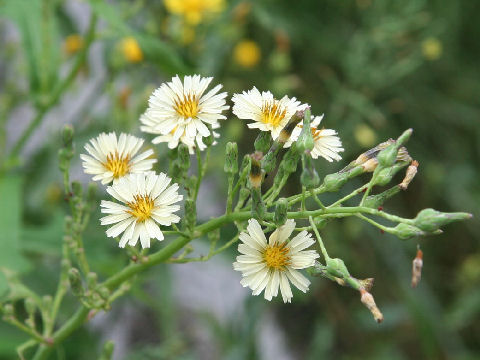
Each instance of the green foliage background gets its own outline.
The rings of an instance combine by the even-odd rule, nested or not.
[[[175,304],[169,266],[159,266],[133,288],[133,297],[117,301],[113,308],[138,307],[145,321],[131,330],[131,345],[125,359],[199,359],[198,347],[184,323],[189,315],[215,340],[211,358],[232,359],[260,359],[257,318],[267,311],[273,312],[286,335],[286,345],[298,359],[407,359],[480,358],[480,258],[478,238],[480,198],[480,88],[478,4],[474,1],[407,0],[401,1],[270,0],[249,2],[231,1],[220,15],[205,20],[194,29],[195,39],[189,44],[182,43],[183,20],[168,13],[160,0],[84,1],[77,5],[92,11],[100,18],[88,59],[68,88],[62,88],[65,70],[77,65],[78,58],[62,53],[62,44],[68,35],[87,31],[77,25],[64,0],[0,0],[1,47],[0,58],[0,159],[3,163],[0,184],[0,265],[19,273],[31,287],[43,294],[54,292],[57,280],[65,211],[56,156],[61,142],[58,128],[50,126],[41,140],[14,158],[6,155],[32,118],[14,114],[23,105],[57,118],[66,115],[53,109],[66,97],[72,99],[92,80],[94,56],[106,72],[88,96],[87,104],[71,117],[56,122],[76,124],[77,160],[84,142],[101,131],[127,131],[139,134],[139,115],[145,110],[150,92],[173,75],[198,73],[215,78],[230,94],[256,87],[282,96],[286,93],[312,105],[313,114],[325,113],[324,126],[337,130],[345,146],[344,160],[334,164],[318,161],[317,170],[324,175],[339,169],[367,149],[359,129],[368,125],[378,142],[399,135],[406,127],[415,129],[408,146],[411,156],[420,162],[419,173],[408,190],[385,205],[403,215],[411,217],[427,206],[446,211],[468,211],[477,216],[472,221],[450,225],[441,236],[419,240],[425,255],[423,279],[418,289],[410,289],[410,269],[417,242],[402,242],[350,218],[333,223],[322,232],[330,253],[341,256],[358,277],[375,277],[374,295],[385,316],[385,323],[376,325],[353,291],[316,278],[308,295],[296,292],[291,305],[248,297],[242,314],[225,323],[202,311],[187,315]],[[110,275],[126,264],[126,255],[106,238],[95,213],[85,237],[87,255],[101,275]],[[223,178],[223,151],[226,141],[238,141],[242,154],[252,151],[255,133],[230,114],[221,131],[208,178],[224,194],[227,180]],[[84,328],[64,344],[55,356],[70,359],[89,359],[97,357],[101,348],[95,328]],[[244,38],[255,41],[261,49],[261,62],[254,68],[243,68],[234,60],[233,47]],[[0,326],[0,359],[15,358],[14,348],[26,338],[4,322]],[[145,58],[141,63],[129,63],[122,55],[118,43],[125,35],[137,38]],[[432,38],[441,43],[440,57],[430,60],[421,49]],[[72,312],[77,302],[72,296],[61,312],[61,318]],[[166,157],[166,146],[155,147],[160,159]],[[233,250],[223,255],[228,266],[236,254]],[[94,111],[107,98],[107,111]],[[6,293],[5,279],[0,278],[0,293]],[[213,199],[222,209],[225,199],[219,196]],[[165,162],[159,161],[158,170],[164,170]],[[113,310],[114,316],[121,316],[121,310]],[[80,175],[80,161],[74,174]],[[7,36],[13,30],[18,36]]]

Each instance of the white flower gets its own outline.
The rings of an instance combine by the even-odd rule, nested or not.
[[[242,242],[238,247],[240,254],[233,265],[234,269],[242,272],[241,284],[245,287],[247,286],[253,290],[253,295],[258,295],[265,289],[264,298],[270,301],[273,297],[277,296],[279,288],[284,302],[290,302],[293,296],[290,286],[289,281],[303,292],[307,292],[310,281],[297,270],[314,266],[314,260],[320,256],[315,250],[303,250],[309,247],[315,242],[307,231],[303,231],[288,242],[287,240],[295,228],[295,221],[290,219],[282,226],[275,230],[270,236],[268,242],[257,220],[250,219],[247,229],[248,233],[242,232],[239,237]]]
[[[226,105],[227,92],[217,93],[223,85],[218,85],[205,94],[206,90],[213,78],[203,78],[199,75],[185,76],[183,84],[178,76],[174,77],[171,82],[164,83],[149,97],[149,106],[145,114],[139,119],[142,123],[141,130],[148,133],[164,135],[168,138],[157,137],[157,142],[167,141],[171,147],[178,145],[178,141],[194,143],[195,139],[209,136],[210,132],[206,124],[210,125],[215,128],[219,126],[219,120],[226,119],[222,112],[230,107]]]
[[[311,130],[314,141],[314,147],[311,152],[312,158],[316,159],[320,156],[331,162],[334,160],[341,160],[341,156],[337,153],[344,151],[340,138],[337,135],[337,131],[330,129],[322,129],[318,130],[318,126],[323,118],[323,115],[312,118],[311,125]],[[294,129],[289,139],[286,143],[284,147],[290,147],[293,142],[297,141],[303,127],[303,120]]]
[[[107,184],[124,176],[131,173],[142,173],[151,169],[157,159],[148,158],[155,153],[151,148],[135,156],[142,146],[144,140],[128,134],[121,133],[117,141],[117,135],[113,132],[108,134],[102,133],[96,138],[90,139],[90,143],[85,144],[85,148],[90,155],[82,154],[80,156],[83,161],[84,173],[95,175],[92,180],[96,181],[100,180],[102,184]]]
[[[115,202],[102,200],[101,205],[101,213],[110,214],[100,219],[102,225],[113,225],[106,231],[107,237],[116,237],[123,233],[119,243],[122,248],[127,244],[135,246],[139,238],[143,248],[150,248],[150,239],[155,238],[162,241],[165,237],[157,224],[167,226],[180,221],[180,217],[172,213],[179,210],[181,206],[173,204],[182,200],[183,196],[178,194],[178,184],[168,185],[172,180],[163,173],[157,175],[153,172],[139,174],[131,174],[122,178],[111,186],[107,187],[107,192],[117,200],[124,204],[120,204]]]
[[[176,148],[180,141],[188,146],[190,154],[194,153],[195,146],[195,141],[197,142],[199,150],[202,151],[207,147],[203,142],[202,137],[199,132],[194,139],[186,136],[186,134],[182,135],[179,139],[174,136],[175,129],[168,133],[163,135],[160,130],[156,130],[156,121],[152,119],[150,115],[146,112],[140,116],[140,122],[145,126],[141,126],[141,130],[147,132],[155,134],[161,134],[152,140],[152,143],[156,144],[164,142],[168,143],[168,147],[171,149]],[[212,129],[217,129],[221,126],[217,123],[212,125]],[[217,132],[213,131],[214,138],[218,138],[220,136]],[[218,144],[215,140],[212,145]]]
[[[279,100],[275,99],[269,91],[260,93],[259,89],[254,88],[241,94],[234,94],[232,100],[234,104],[232,111],[239,119],[255,120],[247,125],[250,128],[257,128],[263,131],[270,131],[274,140],[277,138],[283,128],[297,111],[304,108],[307,104],[302,104],[294,98],[289,98],[286,96]]]

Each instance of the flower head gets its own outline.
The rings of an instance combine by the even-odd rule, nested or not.
[[[90,155],[82,154],[80,156],[83,161],[84,173],[95,175],[92,180],[102,182],[102,184],[106,184],[132,173],[141,173],[150,170],[157,160],[149,157],[154,154],[153,149],[149,149],[136,156],[143,144],[144,140],[128,134],[121,133],[117,141],[117,135],[113,132],[108,134],[102,133],[96,138],[92,138],[84,147]]]
[[[225,5],[225,0],[166,0],[165,3],[166,8],[170,13],[180,15],[185,18],[186,22],[191,25],[194,26],[198,24],[203,21],[205,17],[213,14],[220,13],[223,9]]]
[[[261,51],[259,47],[256,42],[249,40],[243,40],[236,45],[233,50],[233,56],[236,63],[245,68],[252,68],[256,66],[259,62],[261,57]]]
[[[122,39],[120,43],[120,47],[123,54],[125,58],[128,62],[135,63],[141,62],[144,58],[143,53],[137,41],[134,37],[130,36]]]
[[[202,151],[207,147],[203,142],[201,134],[198,133],[194,138],[190,138],[184,134],[179,138],[174,136],[175,129],[170,132],[171,133],[165,134],[161,134],[161,127],[162,126],[158,127],[156,121],[151,118],[148,113],[143,113],[140,118],[140,122],[144,124],[141,128],[141,130],[147,132],[155,134],[159,134],[159,136],[156,136],[152,141],[153,144],[163,143],[164,142],[168,143],[168,147],[171,149],[176,148],[180,141],[188,146],[190,154],[193,154],[196,146]],[[217,123],[217,124],[212,125],[212,129],[217,129],[221,126]],[[213,130],[214,137],[217,138],[221,135]],[[216,141],[211,145],[215,145],[217,143]]]
[[[156,89],[149,99],[149,106],[145,114],[139,119],[142,123],[141,130],[148,133],[164,135],[164,137],[157,137],[155,141],[160,142],[168,141],[170,148],[178,145],[179,140],[189,145],[194,143],[196,138],[198,143],[201,138],[209,136],[210,132],[206,124],[211,125],[213,129],[219,127],[219,120],[227,118],[221,113],[229,108],[226,104],[225,98],[227,93],[218,93],[222,86],[218,85],[205,94],[206,90],[213,78],[203,78],[199,75],[185,76],[183,84],[178,76],[174,77],[171,82],[163,83],[160,88]]]
[[[263,131],[270,131],[274,140],[277,138],[283,128],[288,122],[295,112],[306,107],[294,98],[289,98],[286,96],[279,100],[275,99],[269,91],[260,93],[259,89],[254,88],[241,94],[234,94],[232,100],[234,102],[233,113],[240,119],[254,120],[254,122],[248,124],[248,128],[257,128]]]
[[[108,193],[123,204],[115,202],[102,200],[101,205],[101,213],[110,214],[100,219],[102,225],[113,225],[106,231],[107,237],[116,237],[123,233],[119,243],[122,248],[127,244],[135,246],[139,239],[143,248],[150,248],[150,239],[155,238],[162,241],[165,237],[157,224],[168,226],[180,221],[180,217],[172,213],[179,211],[180,205],[173,205],[182,200],[183,196],[178,194],[178,184],[168,185],[172,180],[163,173],[158,175],[153,172],[139,174],[130,174],[107,188]]]
[[[84,41],[82,37],[78,34],[71,34],[66,37],[64,43],[64,50],[67,55],[72,55],[79,51],[84,45]]]
[[[287,220],[285,224],[276,229],[270,236],[268,242],[257,220],[250,218],[246,233],[242,232],[239,237],[242,242],[237,248],[242,255],[237,256],[237,260],[233,265],[234,269],[241,272],[243,277],[241,283],[244,287],[248,287],[253,290],[253,295],[258,295],[264,290],[264,298],[270,301],[273,297],[277,296],[279,288],[284,302],[290,302],[293,296],[290,286],[290,282],[303,292],[307,292],[310,281],[297,270],[314,266],[314,260],[320,256],[315,250],[305,250],[315,242],[309,233],[302,231],[291,240],[287,241],[295,227],[295,221],[291,219]]]
[[[314,141],[314,147],[311,152],[311,156],[315,159],[320,156],[331,162],[334,160],[341,160],[341,156],[337,153],[344,151],[340,138],[337,135],[337,131],[330,129],[317,129],[323,117],[323,116],[317,116],[312,119],[311,126],[311,130]],[[290,147],[293,142],[297,141],[303,127],[303,121],[296,126],[287,142],[286,141],[285,147]]]

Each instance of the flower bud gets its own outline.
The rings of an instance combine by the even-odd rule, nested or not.
[[[65,148],[61,148],[58,152],[59,168],[62,172],[68,171],[68,170],[70,166],[70,161],[73,157],[74,155],[73,150]]]
[[[416,288],[421,279],[421,275],[423,264],[423,254],[422,250],[418,247],[416,256],[414,259],[412,263],[412,279],[411,284],[412,288]]]
[[[310,125],[311,117],[311,113],[309,108],[307,108],[304,114],[303,125],[302,130],[296,143],[298,149],[300,153],[309,152],[313,149],[314,145],[314,141]]]
[[[344,279],[350,276],[349,272],[342,259],[336,258],[327,258],[326,261],[326,271],[330,274],[336,277],[338,277]]]
[[[184,172],[188,171],[190,167],[190,156],[189,149],[187,145],[183,143],[180,143],[178,147],[178,162],[180,169]]]
[[[262,169],[267,173],[268,173],[274,170],[276,166],[277,162],[277,151],[273,150],[274,151],[270,151],[262,158],[261,165]]]
[[[286,173],[290,174],[295,172],[297,168],[298,161],[300,160],[300,154],[296,148],[296,146],[292,145],[291,149],[285,154],[283,159],[282,162],[282,166]]]
[[[381,323],[384,319],[383,315],[379,309],[376,305],[373,297],[369,292],[363,289],[360,290],[361,298],[361,302],[369,309],[377,323]]]
[[[114,349],[114,342],[112,341],[107,341],[104,346],[102,352],[101,356],[99,360],[111,360],[113,355]]]
[[[83,194],[83,188],[81,183],[77,181],[73,181],[71,184],[72,188],[72,191],[75,196],[81,198]]]
[[[347,172],[338,172],[336,173],[330,174],[326,176],[325,177],[323,181],[323,185],[326,191],[329,192],[335,192],[339,190],[349,179],[349,173]]]
[[[426,233],[417,227],[404,223],[399,223],[396,227],[392,228],[389,228],[392,230],[388,232],[390,232],[400,238],[404,240],[419,236],[426,235]]]
[[[251,155],[251,165],[249,177],[250,183],[252,188],[260,188],[263,179],[262,178],[263,176],[260,161],[262,157],[262,153],[255,152],[255,153]]]
[[[291,134],[297,125],[305,116],[305,110],[298,110],[291,118],[282,130],[279,135],[277,142],[281,144],[285,144],[289,139],[291,135]]]
[[[243,187],[240,189],[239,196],[237,206],[237,208],[241,208],[242,207],[244,203],[250,195],[251,191],[247,188]]]
[[[14,308],[12,304],[8,303],[6,304],[4,304],[2,310],[5,318],[6,317],[14,317]]]
[[[89,272],[86,276],[86,282],[88,291],[89,290],[93,290],[95,289],[97,285],[98,277],[97,273],[93,272]]]
[[[416,160],[414,160],[407,169],[405,177],[401,183],[399,185],[400,189],[405,190],[406,190],[409,184],[413,179],[416,175],[419,164]]]
[[[320,183],[320,179],[316,171],[313,167],[310,169],[304,168],[301,175],[301,184],[307,188],[308,189],[317,188]]]
[[[286,224],[285,223],[287,219],[288,203],[287,199],[283,198],[281,198],[277,200],[276,205],[274,216],[274,221],[277,226],[282,226],[280,225]]]
[[[111,292],[106,286],[102,286],[98,288],[98,293],[102,299],[106,301],[110,298],[111,294]]]
[[[184,203],[185,215],[184,221],[187,229],[192,232],[194,230],[196,223],[196,205],[194,200],[192,199],[186,199]]]
[[[382,186],[387,185],[398,172],[408,164],[404,162],[399,162],[389,167],[381,169],[375,179],[374,185],[378,185]]]
[[[261,131],[255,140],[254,144],[255,150],[266,154],[272,145],[272,138],[270,132],[265,131]]]
[[[70,284],[71,289],[73,294],[78,297],[83,295],[84,293],[84,289],[82,283],[82,282],[79,271],[75,268],[71,268],[68,273],[68,276]]]
[[[232,174],[234,174],[238,173],[238,147],[236,143],[234,142],[228,142],[226,146],[226,151],[224,168],[224,172]]]
[[[384,202],[394,195],[398,193],[400,190],[399,186],[395,186],[379,194],[373,195],[368,196],[365,200],[363,204],[363,206],[364,206],[376,209],[384,204]]]
[[[246,154],[243,158],[241,166],[241,173],[243,174],[244,172],[248,173],[250,171],[251,163],[251,156],[248,154]]]
[[[62,130],[62,140],[65,148],[71,148],[73,144],[74,129],[72,125],[70,124],[65,124]]]
[[[213,132],[211,125],[207,125],[209,129],[210,133],[209,136],[203,138],[203,141],[206,146],[209,147],[215,142],[215,140]]]
[[[414,221],[415,226],[424,231],[431,232],[437,230],[442,226],[458,220],[464,220],[472,218],[472,214],[461,212],[449,213],[445,213],[429,208],[425,209],[418,213]]]
[[[33,317],[36,311],[37,306],[35,302],[32,298],[27,298],[25,301],[24,306],[25,304],[25,309],[29,317]]]

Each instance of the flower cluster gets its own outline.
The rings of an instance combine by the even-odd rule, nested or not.
[[[109,185],[106,190],[113,199],[101,201],[101,211],[106,215],[100,219],[102,225],[110,226],[106,232],[108,237],[118,238],[119,247],[134,246],[140,241],[142,248],[150,248],[151,239],[163,240],[165,236],[160,226],[171,226],[181,220],[177,213],[180,209],[179,203],[184,197],[178,193],[179,184],[171,184],[171,179],[164,173],[155,173],[152,169],[156,161],[153,148],[142,149],[145,140],[123,133],[118,136],[113,133],[102,133],[85,145],[87,153],[81,155],[85,173],[93,175],[93,180]],[[224,112],[230,108],[226,102],[227,92],[220,92],[222,85],[217,85],[209,89],[213,79],[195,75],[184,77],[183,82],[178,75],[161,85],[149,98],[147,110],[139,118],[141,131],[155,135],[152,144],[167,143],[170,149],[177,148],[181,142],[186,145],[190,153],[203,150],[214,143],[212,139],[220,136],[215,131],[226,118]],[[290,219],[276,229],[267,239],[257,219],[249,219],[247,232],[241,232],[239,236],[241,243],[238,247],[240,254],[233,265],[235,270],[240,271],[243,277],[241,284],[252,289],[254,296],[264,292],[265,299],[270,300],[280,293],[284,302],[290,302],[292,297],[290,283],[305,293],[311,283],[298,270],[313,266],[319,255],[315,250],[305,250],[315,243],[310,233],[302,231],[289,240],[295,228],[295,221]],[[272,140],[276,140],[296,112],[307,109],[308,105],[287,96],[277,100],[270,91],[262,92],[255,88],[233,96],[233,114],[240,119],[251,120],[247,127],[270,133]],[[323,116],[312,117],[310,124],[314,147],[307,153],[314,159],[322,157],[329,161],[341,159],[342,144],[335,130],[318,128]],[[282,141],[283,147],[290,147],[299,139],[303,126],[301,122],[289,131],[288,141]]]

